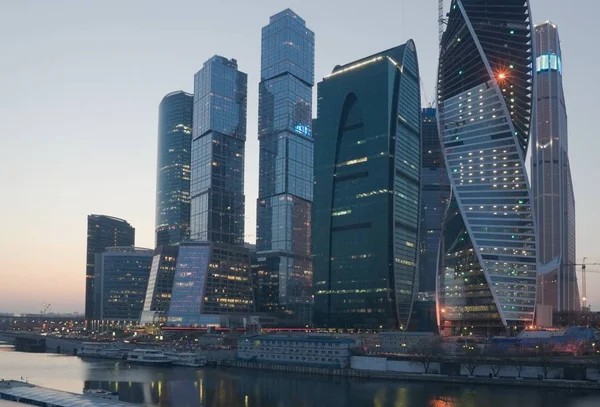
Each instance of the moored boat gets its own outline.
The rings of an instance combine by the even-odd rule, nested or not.
[[[165,355],[172,361],[173,365],[179,366],[192,367],[196,368],[205,366],[206,362],[206,358],[191,352],[165,352]]]
[[[150,349],[134,349],[128,353],[127,359],[126,359],[128,363],[140,364],[156,366],[168,366],[173,364],[172,360],[165,355],[162,351]]]

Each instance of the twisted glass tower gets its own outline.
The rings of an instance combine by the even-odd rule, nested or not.
[[[448,24],[440,45],[438,81],[438,118],[442,148],[452,191],[452,198],[447,211],[440,248],[440,261],[438,273],[438,318],[442,335],[466,334],[495,335],[529,324],[533,321],[536,298],[536,231],[532,205],[532,195],[524,167],[528,143],[532,134],[534,109],[533,33],[529,1],[517,0],[452,0],[448,17]]]
[[[539,258],[542,272],[539,278],[538,304],[552,307],[553,311],[580,311],[580,303],[575,266],[575,203],[568,152],[567,114],[562,83],[562,56],[557,26],[549,22],[536,25],[537,117],[537,129],[532,149],[531,172],[537,223],[539,230]]]

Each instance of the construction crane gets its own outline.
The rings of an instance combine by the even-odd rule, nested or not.
[[[41,312],[40,312],[42,320],[47,313],[51,306],[51,304],[49,303],[43,303],[42,306]]]
[[[582,294],[581,298],[582,304],[582,308],[586,308],[587,304],[587,287],[586,274],[590,272],[595,273],[600,273],[600,270],[587,270],[587,266],[600,266],[600,263],[587,263],[587,257],[583,257],[582,263],[571,263],[563,264],[563,266],[581,266],[581,273],[582,279],[581,278],[582,287]]]
[[[444,32],[444,25],[448,24],[448,20],[444,15],[444,0],[438,0],[438,34],[439,46],[441,50],[442,37]]]

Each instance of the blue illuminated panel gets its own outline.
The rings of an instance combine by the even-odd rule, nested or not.
[[[295,131],[300,134],[310,137],[312,136],[312,132],[310,127],[303,125],[299,124],[295,126]]]
[[[543,55],[536,58],[536,62],[537,72],[558,71],[562,76],[562,64],[560,56],[554,55]]]

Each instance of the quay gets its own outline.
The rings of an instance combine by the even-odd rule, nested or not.
[[[25,382],[13,380],[0,380],[0,401],[8,401],[17,403],[15,406],[19,404],[31,405],[43,407],[131,407],[135,405],[128,403],[67,392],[38,386]]]

